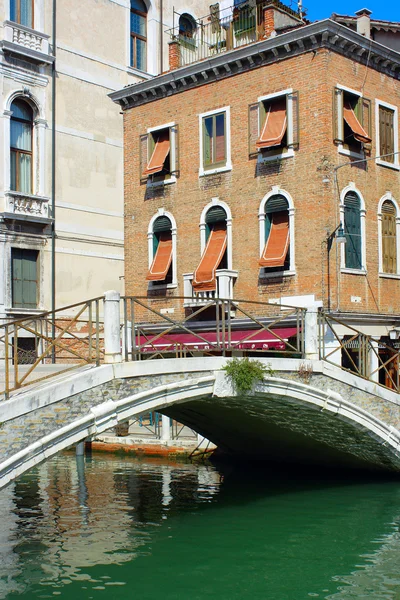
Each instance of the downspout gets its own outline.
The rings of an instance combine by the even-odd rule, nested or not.
[[[160,46],[160,74],[164,73],[163,72],[163,0],[160,0],[160,21],[159,26]]]
[[[56,239],[55,222],[56,188],[56,163],[55,159],[56,145],[56,61],[54,60],[52,66],[52,128],[51,139],[52,153],[51,176],[51,211],[52,217],[51,240],[51,310],[54,314],[56,299],[56,271],[55,248]],[[53,10],[52,21],[52,47],[53,57],[56,58],[56,16],[57,0],[53,0],[52,6]],[[53,314],[52,325],[52,338],[54,341],[56,335],[55,328],[55,320]],[[53,346],[52,353],[52,363],[55,363],[55,349]]]

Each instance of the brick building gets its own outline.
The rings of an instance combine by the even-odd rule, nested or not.
[[[125,282],[127,294],[161,298],[187,296],[195,306],[209,296],[242,298],[300,306],[320,301],[329,312],[368,334],[385,339],[400,320],[398,302],[400,287],[400,169],[398,109],[400,102],[398,24],[385,24],[391,33],[380,43],[372,39],[370,12],[362,9],[354,18],[338,16],[312,24],[276,0],[265,4],[240,3],[227,13],[214,8],[192,46],[176,34],[170,44],[170,71],[146,82],[133,85],[110,95],[124,110],[125,184]]]

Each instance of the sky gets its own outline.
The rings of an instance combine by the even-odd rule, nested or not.
[[[400,0],[302,0],[304,9],[307,9],[307,18],[312,21],[328,18],[334,12],[339,14],[354,15],[356,11],[362,8],[367,8],[372,11],[371,18],[400,22]],[[293,4],[296,4],[296,0],[292,0]],[[289,3],[284,0],[284,3]]]

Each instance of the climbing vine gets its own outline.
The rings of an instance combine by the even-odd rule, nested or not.
[[[234,358],[227,363],[223,368],[231,382],[236,392],[240,394],[244,394],[252,390],[253,386],[257,383],[263,382],[267,376],[273,376],[274,372],[269,364],[267,366],[258,360],[251,360],[247,357],[242,359]]]

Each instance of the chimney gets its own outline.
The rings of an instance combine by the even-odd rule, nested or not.
[[[357,17],[357,32],[365,37],[369,39],[370,37],[370,16],[373,12],[368,9],[364,8],[355,13]]]
[[[173,39],[169,44],[169,70],[171,71],[179,68],[180,66],[180,48],[179,41],[175,39]]]
[[[264,39],[268,39],[275,34],[275,14],[274,16],[275,11],[274,6],[268,5],[270,6],[265,7],[264,12]]]

